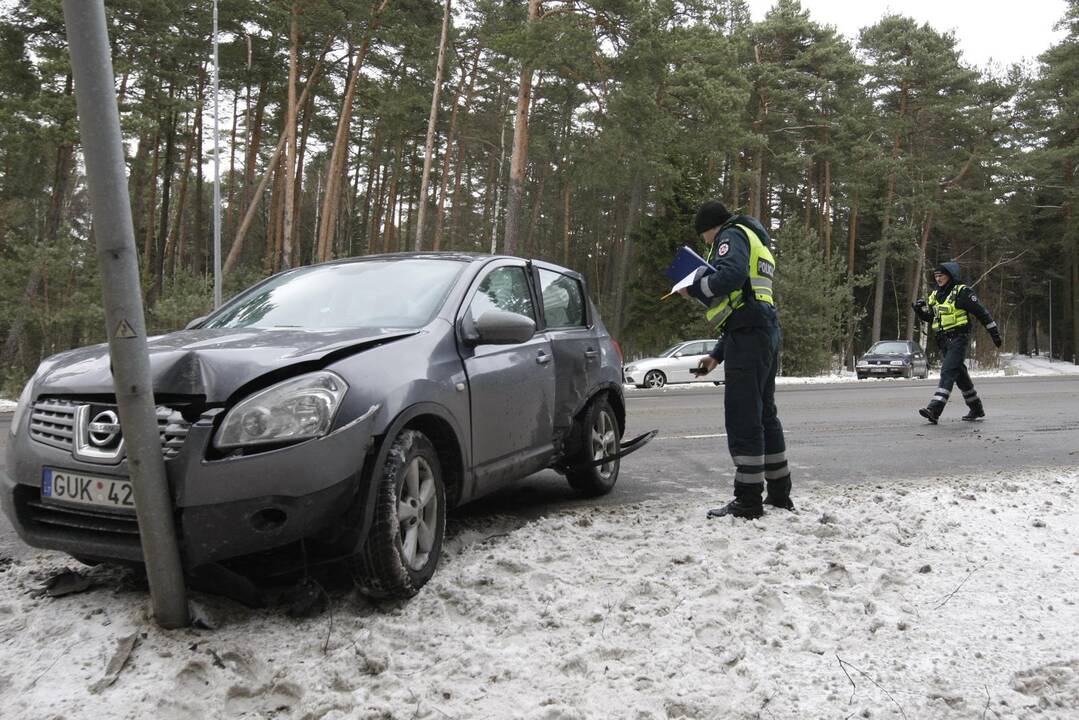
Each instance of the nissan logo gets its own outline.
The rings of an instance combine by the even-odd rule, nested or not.
[[[101,448],[109,446],[116,441],[120,434],[120,428],[119,419],[116,413],[110,410],[106,410],[97,414],[88,425],[88,434],[90,442],[95,446]]]

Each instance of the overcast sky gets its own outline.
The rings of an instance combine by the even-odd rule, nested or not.
[[[843,34],[856,41],[859,29],[874,23],[886,13],[897,12],[928,24],[941,31],[954,31],[967,64],[985,66],[992,62],[1004,66],[1025,60],[1034,61],[1040,53],[1063,38],[1063,33],[1053,32],[1053,26],[1065,14],[1066,0],[1024,0],[1017,2],[998,0],[800,0],[816,22],[833,25]],[[748,0],[754,20],[760,20],[774,4],[774,0]]]

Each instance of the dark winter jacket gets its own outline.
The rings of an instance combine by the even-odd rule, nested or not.
[[[997,325],[989,312],[981,303],[977,296],[971,288],[967,286],[960,290],[956,298],[956,307],[966,311],[978,319],[991,334],[996,334]],[[944,286],[939,288],[935,291],[938,302],[943,302],[955,286],[962,283],[960,265],[954,262],[946,262],[939,265],[950,277],[950,281]],[[915,305],[914,309],[919,318],[925,322],[932,323],[933,319],[933,311],[925,305]],[[950,331],[954,333],[962,333],[969,332],[970,324]]]
[[[758,219],[747,215],[739,215],[731,218],[724,224],[713,243],[716,250],[712,254],[711,264],[717,269],[704,277],[712,298],[723,296],[740,289],[744,291],[749,287],[750,242],[744,231],[735,226],[740,224],[750,227],[767,247],[771,245],[771,237]],[[745,292],[746,301],[743,307],[735,310],[724,327],[725,332],[747,327],[769,327],[779,322],[775,308],[767,303],[756,301],[752,292]],[[708,305],[711,299],[703,293],[698,282],[686,288],[691,296]]]

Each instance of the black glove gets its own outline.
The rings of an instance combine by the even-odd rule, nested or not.
[[[1002,338],[997,328],[993,328],[990,332],[991,338],[995,346],[999,349],[1002,345]]]
[[[927,307],[927,301],[923,298],[919,298],[912,303],[912,307],[916,310],[923,309]]]

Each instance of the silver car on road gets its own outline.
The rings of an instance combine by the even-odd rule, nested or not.
[[[688,383],[707,382],[719,385],[724,381],[723,365],[722,363],[709,374],[700,376],[693,374],[691,370],[697,368],[699,361],[710,353],[716,347],[717,339],[697,339],[679,343],[666,350],[657,357],[633,361],[624,367],[624,382],[640,388],[660,388],[673,383]]]

